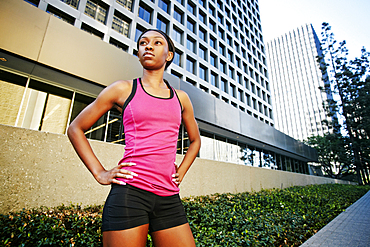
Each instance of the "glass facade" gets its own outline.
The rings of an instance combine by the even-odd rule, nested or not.
[[[267,51],[269,55],[270,73],[274,95],[272,104],[275,106],[276,113],[276,129],[298,140],[304,140],[313,135],[322,135],[331,130],[321,124],[323,120],[332,120],[326,114],[323,103],[326,99],[333,97],[321,91],[318,87],[324,87],[324,83],[322,79],[322,74],[316,61],[316,57],[320,52],[319,42],[316,34],[312,26],[308,24],[300,27],[280,37],[275,39],[267,44]],[[265,95],[263,91],[262,99],[270,101],[270,95]],[[269,86],[268,82],[264,82],[267,89]],[[267,108],[265,112],[270,112]]]
[[[257,167],[276,170],[288,171],[305,174],[309,174],[308,166],[307,163],[279,154],[269,151],[241,142],[220,136],[201,130],[201,135],[202,147],[199,156],[201,158],[233,163],[237,164]]]

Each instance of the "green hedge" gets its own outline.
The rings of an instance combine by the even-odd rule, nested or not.
[[[357,186],[329,184],[327,185],[315,185],[300,187],[292,187],[284,190],[276,189],[263,191],[255,193],[220,194],[182,199],[198,247],[199,246],[298,246],[306,240],[369,190],[369,186]],[[0,216],[0,227],[1,231],[0,246],[101,246],[101,218],[102,206],[92,206],[82,209],[79,205],[63,206],[49,208],[43,207]],[[151,246],[150,240],[147,246]]]

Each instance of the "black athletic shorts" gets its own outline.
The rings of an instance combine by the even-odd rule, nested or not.
[[[188,222],[186,216],[182,203],[178,194],[171,196],[159,196],[151,192],[146,191],[127,184],[125,185],[112,184],[110,192],[108,196],[103,210],[102,223],[102,231],[112,231],[123,230],[132,228],[149,223],[149,232],[153,232],[170,228],[184,224]]]

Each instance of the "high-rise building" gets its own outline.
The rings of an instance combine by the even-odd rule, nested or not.
[[[307,162],[317,159],[316,153],[313,149],[274,129],[270,86],[267,76],[267,68],[257,0],[197,0],[180,0],[176,1],[160,0],[1,0],[0,5],[0,31],[3,35],[0,39],[0,56],[5,62],[0,63],[0,85],[5,96],[0,98],[0,124],[64,134],[69,124],[86,105],[90,103],[103,88],[116,80],[133,78],[141,76],[142,70],[136,56],[136,39],[146,28],[157,28],[169,34],[174,41],[176,49],[174,62],[168,67],[165,77],[173,86],[187,92],[192,101],[202,140],[199,157],[241,164],[304,173],[308,173]],[[119,112],[111,108],[85,135],[90,138],[124,145],[124,130]],[[186,153],[188,142],[186,131],[182,126],[179,135],[178,154]]]
[[[266,61],[260,19],[258,3],[254,0],[239,1],[203,0],[179,0],[175,1],[165,0],[26,0],[26,1],[66,22],[95,36],[131,54],[136,55],[136,41],[143,30],[150,28],[160,29],[168,34],[174,41],[176,48],[174,61],[167,71],[183,80],[250,115],[269,125],[273,126],[271,95],[267,74]]]
[[[318,87],[324,87],[324,83],[317,59],[317,55],[321,55],[320,42],[311,24],[306,24],[267,43],[267,53],[271,84],[273,96],[272,100],[274,108],[274,112],[275,128],[288,135],[299,140],[304,140],[313,135],[321,135],[329,131],[328,127],[322,124],[323,120],[330,120],[324,109],[323,104],[331,95],[321,91]]]

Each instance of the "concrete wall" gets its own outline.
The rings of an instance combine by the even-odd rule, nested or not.
[[[79,159],[65,135],[56,134],[0,125],[0,213],[42,206],[54,206],[73,203],[82,203],[82,205],[103,204],[109,191],[110,186],[102,186],[97,183]],[[293,173],[246,166],[201,159],[197,159],[189,171],[181,186],[181,196],[183,197],[230,192],[257,191],[270,188],[285,188],[290,186],[325,183],[349,183],[344,181]],[[123,154],[124,146],[96,141],[90,141],[93,149],[106,168],[110,168],[115,166]],[[178,162],[183,158],[178,156]]]

